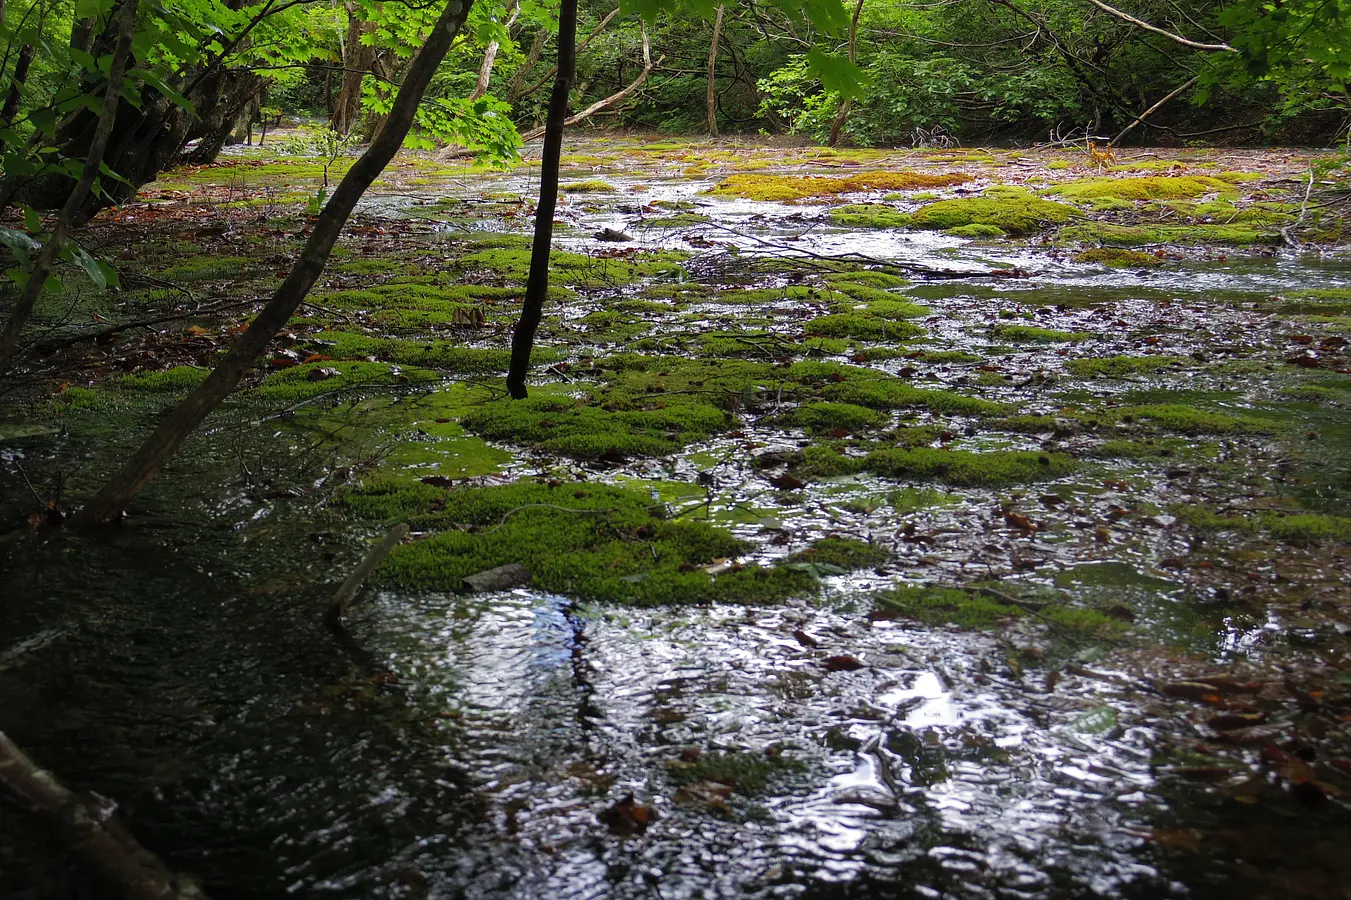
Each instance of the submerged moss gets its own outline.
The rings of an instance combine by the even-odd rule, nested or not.
[[[833,224],[847,228],[864,228],[897,229],[909,227],[912,223],[912,216],[886,204],[850,204],[830,209],[830,218]]]
[[[1003,405],[953,392],[917,388],[900,379],[866,376],[826,385],[821,393],[829,399],[879,409],[921,408],[951,414],[994,415],[1004,410]]]
[[[1062,240],[1073,243],[1098,243],[1120,247],[1132,247],[1168,244],[1208,243],[1243,245],[1280,243],[1281,237],[1275,230],[1246,225],[1133,226],[1096,222],[1067,228],[1059,234]]]
[[[529,570],[533,587],[592,601],[642,603],[768,602],[811,591],[816,581],[810,572],[785,567],[739,566],[713,577],[704,569],[716,561],[736,558],[750,548],[724,530],[705,523],[667,520],[646,492],[601,485],[521,482],[497,487],[449,490],[422,484],[378,482],[344,496],[345,505],[363,518],[407,521],[418,531],[434,532],[431,537],[395,548],[377,572],[383,582],[407,589],[461,590],[464,577],[516,562]]]
[[[763,793],[773,776],[779,773],[800,771],[805,767],[801,762],[780,755],[774,756],[744,752],[716,752],[702,754],[691,762],[679,761],[671,762],[668,767],[670,778],[679,785],[709,782],[726,785],[743,796],[752,797]]]
[[[1053,479],[1068,474],[1076,468],[1073,459],[1063,454],[1026,451],[1003,451],[977,452],[919,447],[878,450],[868,454],[862,464],[866,470],[885,477],[935,479],[957,486],[1002,485]]]
[[[876,567],[886,563],[891,555],[884,547],[858,540],[842,538],[824,538],[816,541],[807,549],[791,555],[787,561],[791,564],[805,564],[817,567],[829,567],[845,571]]]
[[[1004,602],[998,596],[985,593],[978,588],[968,589],[900,585],[880,594],[876,598],[879,607],[925,623],[954,625],[965,630],[989,630],[1005,623],[1033,616],[1027,607]],[[1113,640],[1128,628],[1124,623],[1095,609],[1066,605],[1063,597],[1057,596],[1037,605],[1036,618],[1057,630],[1057,636],[1076,642],[1086,640]],[[998,595],[1014,597],[1008,590],[1001,590]]]
[[[592,179],[560,185],[560,189],[565,193],[588,193],[615,192],[616,188],[608,182],[597,179]]]
[[[923,335],[923,329],[908,322],[900,322],[867,313],[836,313],[815,318],[806,323],[805,334],[815,336],[852,338],[859,340],[903,340]]]

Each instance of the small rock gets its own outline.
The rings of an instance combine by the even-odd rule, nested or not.
[[[462,580],[472,593],[509,590],[527,585],[532,577],[530,571],[524,566],[518,563],[512,563],[466,577]]]
[[[612,228],[607,227],[594,234],[595,239],[603,241],[618,242],[627,242],[633,240],[631,236],[623,232]]]

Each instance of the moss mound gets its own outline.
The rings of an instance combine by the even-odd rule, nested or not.
[[[1063,224],[1080,214],[1074,207],[1042,199],[1022,191],[1008,190],[998,192],[998,196],[944,200],[923,206],[910,215],[910,225],[920,229],[946,230],[973,225],[994,226],[1009,234],[1026,234],[1035,232],[1047,226]]]
[[[750,548],[724,530],[704,523],[669,521],[645,492],[600,485],[521,482],[497,487],[449,490],[423,484],[379,482],[345,496],[344,503],[357,514],[370,519],[408,521],[416,530],[435,532],[430,538],[396,547],[378,571],[381,581],[407,589],[462,590],[464,577],[512,563],[522,564],[532,573],[531,586],[588,600],[645,604],[731,602],[768,602],[811,591],[816,579],[807,571],[783,567],[739,566],[713,577],[704,569],[717,561],[735,558]]]
[[[912,222],[912,216],[886,204],[850,204],[834,208],[829,212],[832,224],[847,228],[864,228],[897,229],[909,227]]]
[[[1076,254],[1074,258],[1076,262],[1099,264],[1111,268],[1151,268],[1164,265],[1164,260],[1150,254],[1119,248],[1092,248]]]
[[[1066,369],[1075,376],[1088,378],[1095,377],[1122,378],[1137,375],[1151,374],[1180,363],[1180,359],[1163,356],[1113,356],[1115,357],[1075,359],[1066,363]]]
[[[1047,189],[1046,193],[1074,200],[1109,198],[1125,200],[1137,200],[1190,199],[1213,193],[1233,191],[1233,185],[1220,179],[1203,176],[1146,176],[1142,177],[1114,178],[1104,177],[1082,179]]]
[[[1007,233],[1004,229],[992,224],[976,223],[948,229],[947,233],[953,236],[980,239],[1005,237]]]
[[[991,327],[990,334],[992,339],[1023,343],[1058,343],[1077,342],[1093,338],[1094,334],[1083,332],[1069,332],[1026,325],[1002,324]]]
[[[685,396],[656,397],[644,403],[623,404],[629,408],[600,408],[590,399],[535,397],[524,400],[499,400],[476,409],[461,419],[464,428],[485,438],[527,445],[543,451],[580,458],[617,460],[632,456],[663,456],[731,427],[731,419],[725,411],[704,400]]]
[[[883,190],[892,191],[921,190],[959,185],[972,180],[971,176],[958,173],[936,175],[914,172],[871,171],[840,178],[801,175],[735,174],[727,177],[710,190],[710,194],[740,197],[746,199],[773,201],[788,201],[858,192]]]

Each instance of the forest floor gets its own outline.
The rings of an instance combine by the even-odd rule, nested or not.
[[[121,292],[69,288],[40,310],[39,363],[0,400],[3,512],[34,523],[0,550],[16,596],[0,646],[0,727],[74,784],[117,798],[142,839],[225,895],[559,897],[1152,896],[1351,897],[1351,804],[1351,224],[1344,197],[1309,188],[1309,151],[1133,150],[1098,168],[1079,150],[838,151],[740,141],[578,138],[568,143],[550,290],[528,402],[506,400],[502,377],[526,271],[538,160],[501,174],[405,153],[365,198],[314,294],[261,367],[141,499],[116,537],[67,536],[50,522],[104,480],[160,413],[196,383],[290,266],[326,172],[323,161],[244,149],[212,166],[174,171],[89,227],[88,245],[117,264]],[[377,572],[374,601],[355,609],[345,654],[322,629],[324,600],[373,540],[401,520],[416,532]],[[466,593],[465,577],[518,562],[531,578],[497,591]],[[34,889],[3,874],[0,889]]]

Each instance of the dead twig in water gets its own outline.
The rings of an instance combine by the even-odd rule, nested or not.
[[[343,621],[349,606],[365,581],[390,551],[409,535],[409,526],[405,523],[399,523],[385,537],[370,550],[357,567],[342,584],[330,603],[326,613],[326,623],[332,631],[346,633]]]

